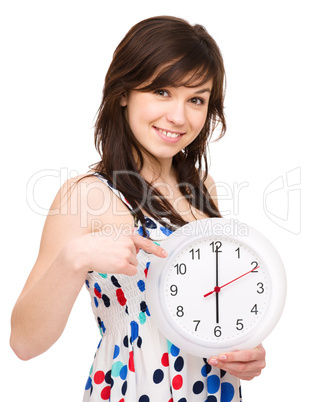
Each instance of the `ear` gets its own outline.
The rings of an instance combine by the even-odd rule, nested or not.
[[[127,105],[127,96],[125,92],[123,95],[122,93],[120,100],[120,104],[122,107],[126,107]]]

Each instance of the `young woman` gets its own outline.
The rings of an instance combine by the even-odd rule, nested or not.
[[[84,391],[84,401],[140,402],[197,401],[240,401],[240,379],[251,379],[260,373],[265,364],[265,351],[261,345],[252,350],[221,354],[208,360],[188,355],[164,338],[153,323],[146,302],[146,276],[149,265],[149,253],[165,258],[164,241],[175,228],[193,220],[211,217],[220,217],[213,179],[208,175],[206,155],[208,142],[214,129],[219,126],[222,136],[226,128],[223,110],[224,90],[224,69],[222,57],[216,43],[201,25],[192,26],[182,19],[171,17],[155,17],[140,22],[129,31],[117,48],[105,79],[103,97],[95,127],[95,140],[101,159],[88,174],[67,181],[56,196],[46,221],[37,260],[13,311],[11,345],[16,354],[22,359],[30,359],[46,351],[61,335],[77,296],[84,284],[90,293],[94,315],[102,336]]]

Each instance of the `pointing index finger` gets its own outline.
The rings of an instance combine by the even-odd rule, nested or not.
[[[161,247],[150,240],[137,234],[133,234],[132,238],[137,249],[142,249],[147,252],[155,255],[159,257],[167,257],[168,253]]]

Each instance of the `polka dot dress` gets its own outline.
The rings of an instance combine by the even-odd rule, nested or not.
[[[205,358],[196,357],[185,353],[166,339],[152,321],[146,302],[147,269],[152,269],[148,254],[141,250],[138,254],[138,273],[133,277],[92,272],[88,273],[86,287],[90,294],[92,307],[97,325],[102,336],[98,345],[85,387],[83,402],[98,402],[103,401],[124,402],[241,402],[240,380],[221,370],[210,366]],[[146,227],[149,235],[164,247],[164,242],[171,231],[151,218],[146,218]],[[131,209],[124,197],[105,181],[116,195]],[[143,233],[142,226],[138,225],[136,229],[139,234]]]

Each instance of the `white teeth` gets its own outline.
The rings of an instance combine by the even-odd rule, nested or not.
[[[158,131],[159,131],[163,134],[169,138],[176,138],[180,136],[180,134],[174,133],[160,129],[158,127]]]

